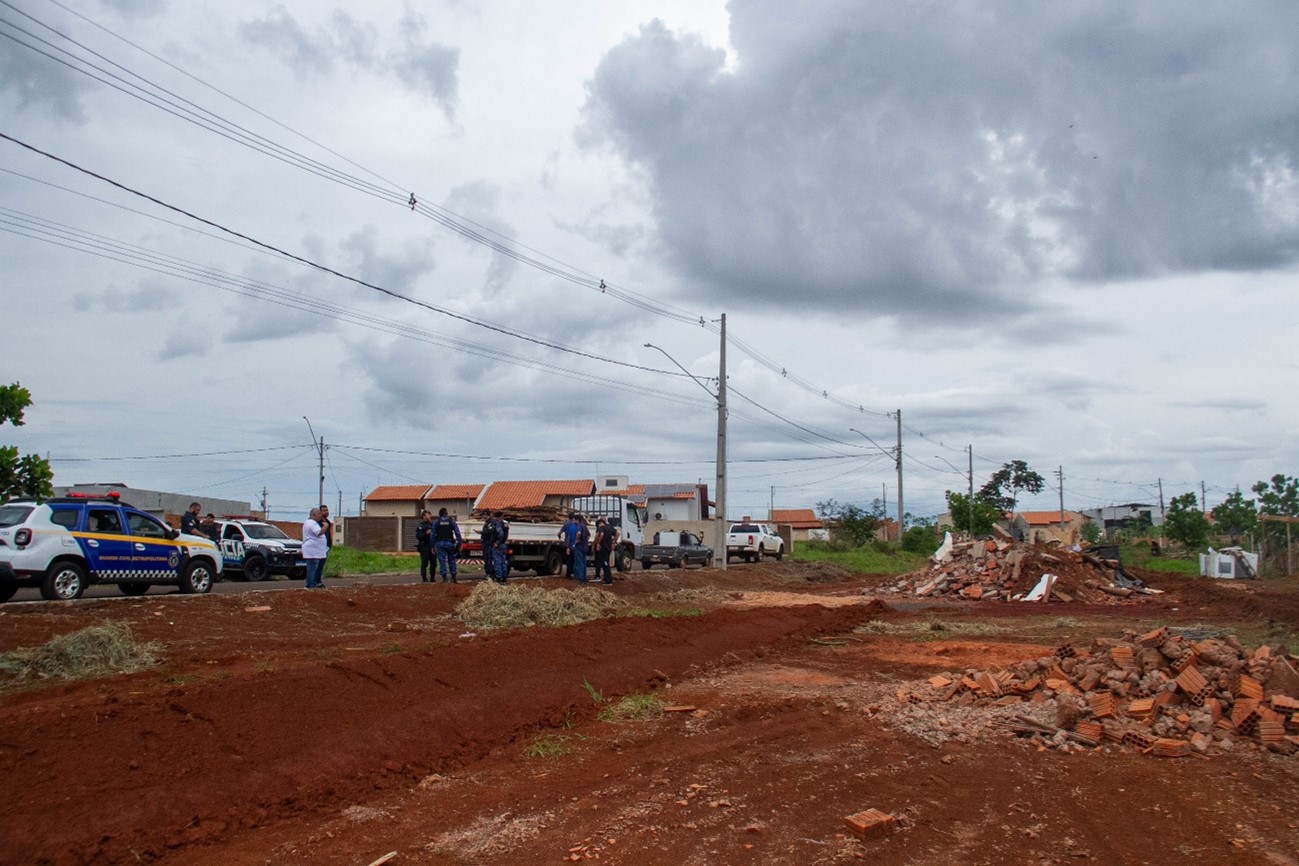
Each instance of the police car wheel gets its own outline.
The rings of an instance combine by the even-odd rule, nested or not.
[[[86,569],[78,563],[69,561],[57,563],[50,568],[40,586],[41,596],[47,600],[72,600],[78,598],[84,591],[87,579]]]
[[[268,571],[265,559],[259,556],[249,556],[244,562],[243,567],[245,578],[249,581],[263,581],[267,579],[268,575]]]
[[[151,584],[139,583],[120,583],[118,586],[119,591],[124,595],[131,597],[141,596],[148,592]]]
[[[206,561],[198,560],[189,563],[181,575],[179,583],[179,591],[184,594],[209,592],[212,586],[214,578],[213,570]]]

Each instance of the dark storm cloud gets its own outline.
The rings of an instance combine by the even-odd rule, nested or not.
[[[385,53],[379,51],[380,38],[375,25],[360,22],[341,10],[335,10],[328,25],[310,29],[278,4],[261,18],[242,23],[238,30],[246,40],[281,57],[301,75],[330,73],[338,60],[371,72],[393,74],[409,88],[430,98],[439,105],[448,119],[453,117],[458,94],[459,50],[423,39],[427,24],[409,9],[400,22],[400,46]]]
[[[1279,1],[1228,7],[1202,2],[1022,4],[736,0],[729,5],[736,64],[728,69],[722,52],[654,21],[607,53],[591,80],[579,141],[611,146],[647,179],[664,254],[701,292],[779,307],[796,295],[805,306],[925,319],[1028,314],[1039,302],[1024,288],[1043,278],[1105,280],[1209,269],[1267,269],[1299,261],[1299,24],[1299,5]]]

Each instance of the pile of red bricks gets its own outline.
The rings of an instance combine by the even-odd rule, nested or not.
[[[1007,717],[1001,724],[1017,734],[1031,736],[1049,746],[1070,749],[1095,747],[1106,741],[1136,746],[1144,753],[1173,757],[1227,750],[1246,744],[1289,755],[1299,747],[1299,675],[1290,660],[1266,646],[1250,651],[1232,636],[1192,640],[1160,628],[1145,634],[1128,633],[1123,639],[1097,638],[1086,648],[1064,643],[1054,655],[1026,661],[1008,669],[937,675],[928,681],[929,690],[898,692],[901,699],[910,703],[951,702],[961,706],[1009,706],[1023,704],[1028,712]],[[1048,702],[1055,702],[1055,724],[1041,721],[1049,713]]]
[[[935,558],[930,568],[903,576],[886,590],[923,597],[956,597],[974,600],[1019,600],[1029,593],[1046,573],[1055,575],[1056,579],[1043,601],[1082,601],[1092,603],[1118,603],[1155,592],[1141,587],[1124,586],[1117,582],[1122,570],[1117,562],[1058,547],[1035,546],[1003,540],[990,539],[956,543],[942,558]]]

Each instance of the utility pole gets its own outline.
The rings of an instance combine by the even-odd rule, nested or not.
[[[774,521],[774,484],[770,488],[769,510],[768,521]]]
[[[897,477],[897,494],[898,540],[900,544],[905,531],[904,519],[903,480],[902,420],[902,414],[900,408],[896,411],[897,427],[896,461]]]
[[[1063,531],[1066,525],[1065,516],[1063,494],[1063,470],[1062,465],[1058,467],[1056,475],[1058,480],[1059,498],[1060,522],[1060,529]]]
[[[263,519],[269,520],[269,511],[267,503],[267,494],[268,496],[267,488],[264,486],[261,492],[261,500],[260,502]]]
[[[724,570],[727,566],[726,544],[727,540],[726,511],[726,427],[727,423],[726,390],[727,373],[726,368],[726,313],[720,316],[720,350],[719,373],[717,396],[717,429],[715,543],[714,555],[716,566]]]
[[[1157,479],[1159,498],[1160,522],[1159,532],[1160,544],[1162,548],[1164,535],[1163,530],[1163,526],[1165,515],[1164,498],[1162,484],[1162,478]]]
[[[1207,502],[1207,496],[1205,483],[1202,479],[1201,484],[1201,509],[1203,513],[1208,513]]]
[[[309,420],[304,414],[303,419],[307,422],[313,441],[313,445],[316,445],[318,451],[319,461],[318,495],[315,503],[312,507],[318,507],[323,504],[323,489],[325,477],[324,466],[325,442],[324,444],[323,436],[317,439]]]
[[[974,539],[974,511],[973,488],[972,451],[972,444],[967,445],[968,463],[968,496],[969,516],[970,520],[969,525],[970,538]]]

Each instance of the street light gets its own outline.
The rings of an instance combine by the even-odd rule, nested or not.
[[[645,347],[657,350],[704,390],[717,402],[717,438],[714,522],[714,565],[724,570],[727,566],[726,544],[727,540],[726,524],[726,423],[727,419],[726,404],[726,315],[722,314],[720,320],[720,357],[718,384],[716,393],[662,348],[651,343],[644,343]]]
[[[901,436],[901,410],[897,411],[898,426],[898,445],[893,449],[886,449],[877,443],[869,436],[856,428],[849,428],[849,431],[857,433],[873,445],[885,455],[895,460],[897,476],[897,509],[898,539],[901,544],[904,528],[903,482]]]
[[[965,449],[969,457],[968,472],[967,476],[968,480],[968,490],[967,503],[969,515],[969,521],[968,528],[971,538],[973,538],[974,520],[973,482],[972,467],[972,444]],[[962,471],[941,455],[934,455],[934,459],[940,459],[960,475]]]

